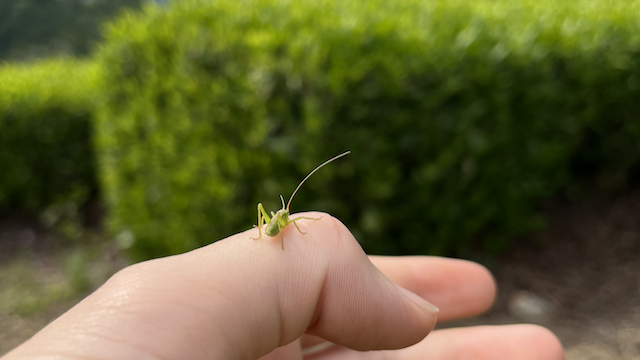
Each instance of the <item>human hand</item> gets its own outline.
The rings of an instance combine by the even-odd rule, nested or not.
[[[44,358],[69,359],[256,359],[302,359],[301,348],[326,340],[337,345],[304,358],[325,359],[480,359],[563,360],[562,348],[555,336],[544,328],[528,325],[450,329],[435,331],[423,340],[432,329],[437,318],[448,320],[479,314],[490,306],[495,296],[495,286],[492,276],[481,266],[467,261],[430,257],[367,257],[345,226],[333,217],[324,215],[320,221],[299,221],[305,236],[289,225],[284,231],[285,251],[281,250],[279,237],[248,240],[258,234],[255,228],[185,254],[144,262],[123,269],[92,294],[8,355],[3,360]],[[427,298],[441,309],[438,315],[432,305],[421,298]]]

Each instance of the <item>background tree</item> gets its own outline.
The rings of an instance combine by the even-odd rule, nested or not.
[[[37,57],[66,54],[71,55],[84,55],[90,52],[91,48],[101,36],[101,27],[104,22],[112,18],[127,8],[136,9],[140,7],[144,0],[1,0],[0,5],[0,60],[24,60]]]

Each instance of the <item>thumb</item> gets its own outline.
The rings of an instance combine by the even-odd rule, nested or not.
[[[435,325],[438,309],[418,296],[394,285],[371,263],[357,242],[344,225],[325,213],[320,220],[297,220],[301,233],[292,225],[282,231],[285,249],[281,250],[280,237],[264,237],[254,241],[249,238],[258,236],[256,229],[241,233],[189,253],[140,263],[118,273],[97,291],[9,355],[7,359],[55,354],[76,357],[94,358],[103,354],[122,359],[149,357],[168,359],[255,359],[293,341],[305,333],[316,335],[332,342],[357,350],[394,349],[409,346],[422,340]],[[320,217],[318,213],[305,216]]]
[[[372,264],[358,243],[344,225],[334,218],[330,218],[326,223],[306,223],[311,227],[316,225],[320,228],[313,233],[316,245],[323,255],[318,264],[321,269],[324,264],[326,273],[317,281],[322,281],[321,291],[316,299],[314,316],[306,330],[307,334],[319,336],[334,343],[358,350],[391,349],[406,347],[422,340],[431,330],[435,324],[438,309],[423,298],[393,283]]]

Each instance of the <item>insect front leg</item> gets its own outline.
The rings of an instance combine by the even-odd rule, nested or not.
[[[278,221],[278,225],[279,231],[281,238],[281,245],[283,252],[284,250],[284,245],[283,232],[284,228],[282,226],[280,221]]]
[[[263,224],[268,224],[271,220],[261,203],[257,204],[258,220],[257,226],[255,225],[253,226],[258,228],[259,232],[259,237],[257,238],[251,238],[252,240],[256,240],[260,239],[262,235],[261,233],[261,229]]]

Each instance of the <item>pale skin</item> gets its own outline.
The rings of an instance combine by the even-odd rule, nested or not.
[[[368,257],[348,230],[341,222],[327,214],[309,213],[300,216],[323,219],[316,221],[300,220],[298,226],[308,234],[302,235],[291,226],[284,230],[288,249],[283,252],[278,238],[267,238],[262,241],[247,241],[247,237],[259,235],[255,228],[185,254],[145,262],[123,269],[96,291],[3,359],[204,359],[302,359],[301,348],[318,341],[328,340],[338,345],[308,358],[312,359],[547,360],[563,360],[562,347],[555,336],[546,329],[531,325],[486,326],[431,331],[436,321],[445,321],[476,315],[491,307],[496,290],[492,276],[484,267],[468,261],[431,257]]]

